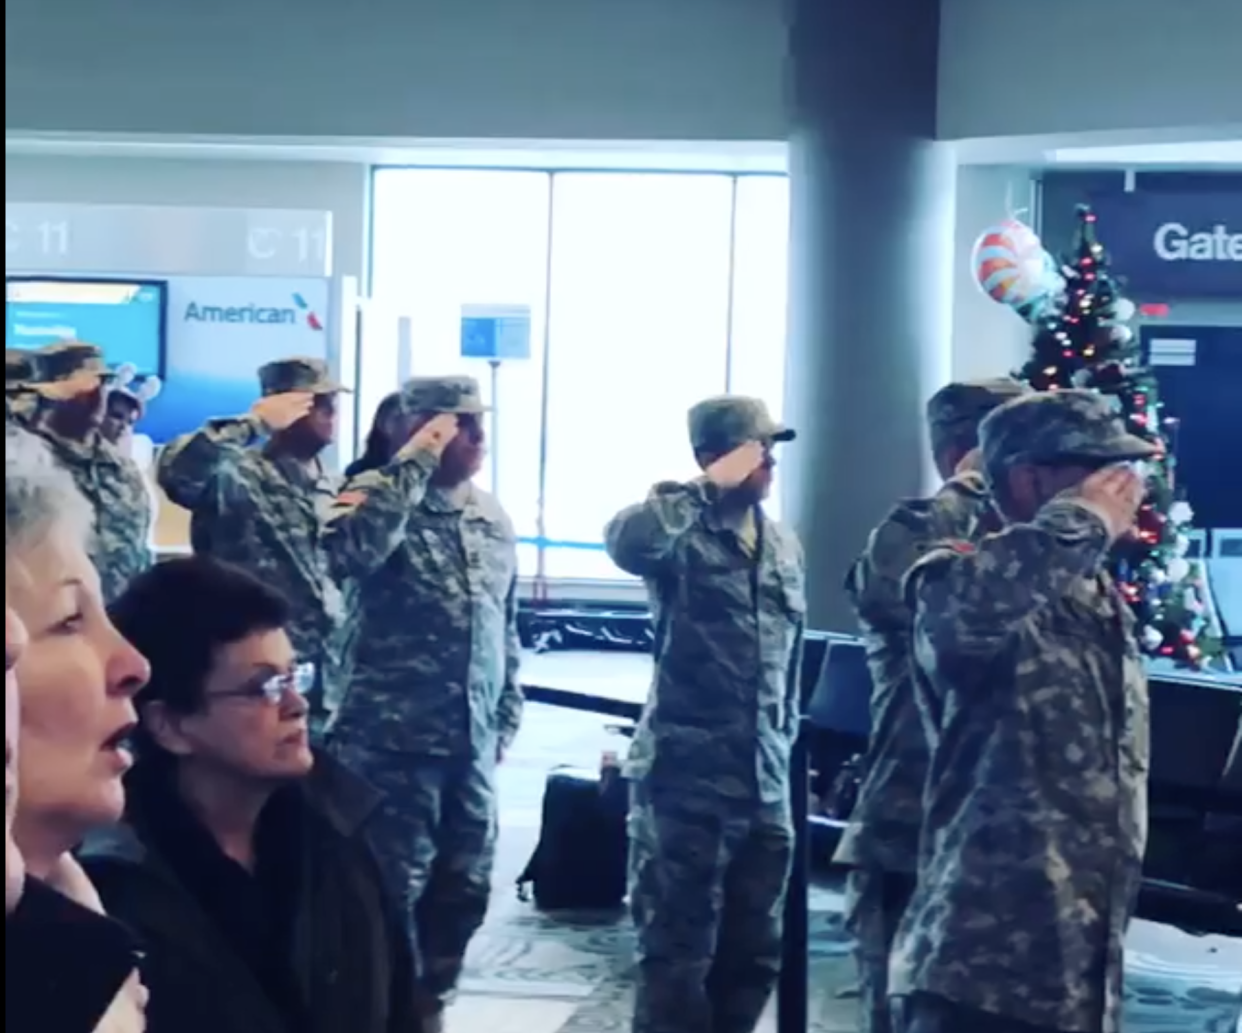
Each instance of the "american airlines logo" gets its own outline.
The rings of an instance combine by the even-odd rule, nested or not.
[[[206,305],[191,301],[186,307],[184,314],[185,322],[196,322],[238,324],[253,324],[265,326],[296,325],[303,323],[311,330],[320,331],[324,329],[321,319],[301,294],[296,293],[291,296],[292,306],[271,306],[252,303],[226,306]]]
[[[1242,262],[1242,233],[1231,231],[1226,224],[1220,223],[1209,229],[1193,229],[1177,222],[1168,222],[1158,226],[1153,238],[1153,247],[1158,259],[1167,262]]]

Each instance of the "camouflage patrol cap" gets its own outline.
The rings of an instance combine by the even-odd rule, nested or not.
[[[768,443],[792,441],[796,436],[795,431],[775,422],[764,402],[756,398],[726,395],[710,398],[693,405],[688,414],[689,435],[695,454],[723,455],[749,442],[756,441]]]
[[[261,367],[258,372],[262,395],[269,396],[297,393],[324,395],[348,393],[348,390],[331,377],[328,364],[322,360],[303,357],[295,357],[270,362]]]
[[[36,353],[31,351],[18,349],[6,349],[6,386],[10,387],[33,382],[39,379],[38,357]]]
[[[1158,446],[1127,431],[1121,418],[1103,395],[1089,390],[1068,389],[1049,392],[1031,393],[1007,402],[985,418],[979,430],[985,470],[990,474],[1018,464],[1053,465],[1083,461],[1086,465],[1150,458],[1160,451]]]
[[[926,404],[926,418],[933,440],[956,437],[960,431],[977,428],[981,420],[993,410],[1013,398],[1029,393],[1029,387],[1011,378],[992,378],[951,383],[938,390]]]
[[[113,375],[104,359],[102,350],[98,346],[76,341],[69,341],[46,346],[37,352],[36,363],[37,383],[42,384],[60,383],[81,374],[95,374],[103,381],[111,379]]]
[[[402,387],[402,408],[409,414],[431,414],[478,415],[488,411],[488,407],[483,404],[480,384],[475,378],[463,376],[447,376],[443,377],[417,377],[410,380]]]

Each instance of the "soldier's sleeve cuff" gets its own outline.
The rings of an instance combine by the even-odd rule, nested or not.
[[[1069,529],[1098,531],[1106,540],[1110,534],[1110,521],[1101,508],[1086,500],[1078,497],[1065,497],[1056,499],[1044,506],[1041,512],[1041,522],[1055,530]]]
[[[438,468],[440,460],[435,453],[427,449],[420,448],[412,450],[399,452],[394,465],[401,469],[413,468],[429,475]]]

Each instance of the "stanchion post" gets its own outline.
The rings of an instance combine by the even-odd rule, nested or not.
[[[491,483],[490,488],[493,495],[500,496],[499,478],[500,474],[499,457],[499,391],[501,362],[497,360],[489,361],[490,373],[491,403],[491,439],[489,443],[491,466]]]
[[[792,817],[795,833],[794,855],[785,904],[781,970],[778,988],[778,1033],[807,1033],[809,1025],[809,876],[810,862],[809,817],[809,766],[806,724],[803,720],[792,751],[790,776]]]

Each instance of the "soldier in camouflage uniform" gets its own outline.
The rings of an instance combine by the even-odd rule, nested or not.
[[[927,420],[936,467],[946,483],[934,497],[899,502],[874,531],[847,578],[846,589],[858,613],[872,677],[872,733],[857,802],[834,859],[851,869],[847,882],[846,922],[855,939],[861,991],[861,1033],[891,1033],[887,976],[892,940],[914,888],[929,749],[916,698],[912,670],[913,614],[902,592],[903,579],[916,560],[936,543],[947,539],[971,540],[985,530],[999,527],[982,475],[974,467],[980,422],[992,409],[1027,390],[1013,379],[948,384],[933,396],[927,405]]]
[[[898,934],[890,973],[892,990],[902,1001],[909,1033],[1117,1033],[1120,1027],[1123,938],[1139,888],[1146,835],[1148,703],[1144,666],[1134,636],[1132,613],[1103,567],[1113,541],[1132,531],[1145,484],[1133,461],[1152,456],[1155,447],[1128,431],[1102,395],[1068,390],[1019,398],[995,410],[981,425],[982,468],[1007,526],[1002,532],[932,550],[914,566],[906,583],[915,608],[915,654],[935,733],[927,790],[918,886]]]
[[[657,483],[646,501],[619,512],[604,532],[609,555],[620,568],[647,581],[656,630],[656,675],[626,768],[633,781],[631,816],[631,903],[640,943],[634,1033],[749,1033],[755,1028],[777,979],[781,949],[781,915],[792,854],[789,763],[799,715],[799,671],[805,607],[804,565],[801,548],[790,532],[764,514],[761,504],[771,487],[774,443],[792,440],[793,432],[774,423],[761,401],[724,396],[699,403],[689,413],[690,440],[705,476],[690,483]]]
[[[71,342],[48,346],[34,355],[30,381],[6,391],[6,416],[42,437],[49,445],[58,462],[70,472],[79,490],[91,503],[95,519],[91,558],[99,573],[103,598],[108,602],[118,597],[132,579],[150,566],[151,494],[141,470],[101,435],[100,428],[112,376],[97,346]]]
[[[497,819],[495,767],[518,732],[523,702],[519,681],[516,538],[512,523],[495,498],[472,484],[485,454],[479,384],[467,377],[413,379],[403,390],[406,443],[387,464],[349,478],[327,527],[327,547],[338,572],[357,579],[358,604],[354,677],[332,730],[331,747],[340,759],[387,794],[372,830],[378,855],[407,911],[419,961],[418,986],[427,1031],[440,1028],[442,1010],[456,988],[468,944],[484,919],[489,901]]]
[[[37,354],[31,351],[19,349],[6,349],[6,419],[11,401],[21,398],[24,393],[30,390],[30,384],[38,379],[37,366]]]
[[[316,664],[317,678],[310,705],[317,725],[337,703],[344,686],[345,629],[343,597],[332,577],[323,544],[322,526],[335,500],[340,479],[326,470],[320,457],[336,438],[337,397],[344,389],[330,377],[327,365],[318,359],[294,358],[270,363],[258,370],[262,398],[246,416],[213,420],[199,430],[172,441],[157,458],[157,480],[171,501],[191,512],[191,536],[195,552],[240,565],[283,593],[294,609],[290,635],[302,662]]]

